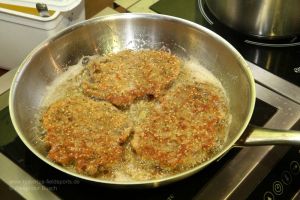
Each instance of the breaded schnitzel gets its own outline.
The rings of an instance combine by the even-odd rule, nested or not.
[[[46,132],[44,140],[50,147],[48,157],[52,160],[64,166],[75,165],[75,169],[79,172],[94,176],[109,170],[113,166],[122,160],[124,147],[121,145],[125,142],[131,131],[131,124],[127,116],[108,102],[97,102],[85,97],[68,97],[51,104],[42,117],[42,125]]]
[[[151,106],[152,110],[148,113],[147,119],[137,125],[134,130],[135,132],[131,144],[137,155],[143,160],[151,165],[167,170],[183,170],[191,167],[208,159],[213,150],[224,140],[225,134],[227,129],[228,111],[227,99],[220,89],[210,84],[200,83],[195,84],[190,84],[180,85],[172,89],[164,96],[159,99],[161,106]]]
[[[87,66],[87,80],[83,81],[82,88],[85,95],[96,98],[97,99],[106,100],[118,106],[126,106],[134,102],[138,98],[148,95],[153,95],[157,98],[176,78],[180,71],[180,60],[175,56],[169,53],[163,51],[145,50],[136,51],[126,50],[117,53],[98,58],[90,62]]]

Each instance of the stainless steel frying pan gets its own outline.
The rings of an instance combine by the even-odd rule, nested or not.
[[[100,183],[122,186],[157,186],[182,179],[199,171],[217,159],[235,145],[256,144],[300,143],[300,134],[295,132],[273,132],[248,126],[253,110],[255,102],[255,91],[254,80],[243,58],[231,45],[218,35],[200,25],[178,18],[163,15],[151,14],[118,14],[89,20],[71,27],[42,43],[31,52],[21,65],[15,76],[10,92],[9,106],[12,122],[19,136],[28,148],[36,155],[45,162],[59,170],[68,174],[87,180]],[[42,97],[45,95],[45,88],[69,66],[77,63],[82,56],[107,53],[122,50],[127,48],[136,49],[148,48],[153,49],[158,49],[163,47],[169,49],[173,53],[186,60],[194,58],[196,63],[205,67],[215,75],[223,85],[230,100],[230,111],[232,115],[232,122],[227,140],[222,150],[209,160],[187,171],[166,178],[146,181],[119,182],[103,180],[74,173],[54,163],[47,158],[47,152],[42,143],[36,139],[39,133],[34,130],[34,117],[38,113]]]

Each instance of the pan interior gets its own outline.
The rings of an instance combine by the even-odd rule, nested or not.
[[[93,19],[73,26],[46,41],[37,47],[24,61],[18,71],[13,82],[10,93],[10,111],[13,123],[19,135],[24,143],[39,157],[49,164],[67,173],[89,180],[100,182],[104,182],[115,184],[115,182],[104,181],[72,173],[48,160],[46,156],[47,152],[42,143],[37,138],[37,134],[34,130],[35,122],[34,118],[39,111],[40,104],[42,99],[45,94],[45,88],[58,76],[70,66],[76,64],[83,56],[99,54],[100,55],[112,52],[117,52],[126,49],[156,49],[165,48],[170,50],[174,54],[187,61],[192,60],[197,64],[203,66],[213,73],[215,77],[219,79],[225,89],[230,102],[230,112],[232,116],[232,121],[227,141],[225,143],[223,150],[212,159],[187,172],[160,180],[132,183],[128,184],[143,184],[165,182],[173,181],[194,173],[207,165],[229,149],[240,136],[248,123],[253,110],[255,94],[253,89],[254,85],[252,76],[247,68],[246,63],[233,47],[220,37],[208,30],[196,24],[177,18],[162,15],[142,14],[119,14]]]

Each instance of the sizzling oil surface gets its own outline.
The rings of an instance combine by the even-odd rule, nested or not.
[[[132,137],[129,137],[128,141],[124,144],[125,148],[123,161],[119,163],[120,164],[111,168],[111,173],[101,174],[97,175],[97,178],[122,182],[157,179],[167,177],[186,170],[193,167],[189,167],[173,170],[159,168],[156,166],[148,163],[147,161],[136,156],[131,144]],[[50,105],[59,100],[67,97],[78,96],[83,96],[82,90],[80,86],[82,82],[83,77],[85,77],[85,67],[82,63],[83,59],[81,59],[78,64],[69,67],[69,69],[60,75],[47,87],[45,96],[41,104],[41,115]],[[170,90],[184,84],[189,84],[204,83],[220,89],[220,95],[226,99],[228,106],[228,100],[225,91],[220,82],[211,72],[204,67],[198,64],[195,60],[192,60],[187,62],[183,62],[179,76],[171,86]],[[143,120],[147,120],[150,110],[153,106],[156,110],[160,110],[161,106],[158,101],[150,101],[146,97],[136,102],[128,108],[122,111],[131,117],[133,122],[137,124],[143,123]],[[227,135],[227,130],[223,130],[225,134],[219,134],[218,142],[213,149],[196,163],[193,165],[195,166],[209,159],[221,149]],[[224,127],[228,128],[230,124],[230,114],[226,112],[228,120],[224,122]],[[67,170],[75,171],[75,169],[71,166],[66,166]],[[98,56],[93,56],[88,58],[91,60]]]

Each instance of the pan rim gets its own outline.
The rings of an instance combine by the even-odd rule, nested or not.
[[[227,152],[236,142],[240,138],[250,121],[254,108],[256,95],[254,78],[250,69],[247,63],[237,50],[228,42],[223,38],[214,32],[202,26],[190,21],[180,18],[166,15],[143,13],[121,13],[111,15],[103,16],[81,22],[71,26],[59,32],[52,37],[48,38],[31,51],[21,64],[16,73],[13,79],[9,95],[9,111],[13,125],[18,135],[27,148],[39,158],[49,165],[61,171],[74,177],[89,181],[106,184],[106,185],[133,186],[142,186],[155,187],[183,179],[196,173],[216,160]],[[224,148],[210,159],[186,171],[163,178],[151,180],[139,181],[112,181],[95,178],[70,171],[48,159],[47,157],[38,152],[23,134],[16,120],[15,113],[15,108],[16,100],[14,96],[18,81],[24,72],[34,55],[41,49],[52,41],[82,26],[108,20],[129,18],[144,18],[156,20],[157,19],[165,19],[165,20],[178,22],[188,26],[202,31],[212,36],[217,40],[228,48],[228,50],[232,52],[241,65],[244,72],[248,79],[250,87],[249,90],[249,100],[250,104],[247,116],[238,133],[227,146],[228,148]]]

